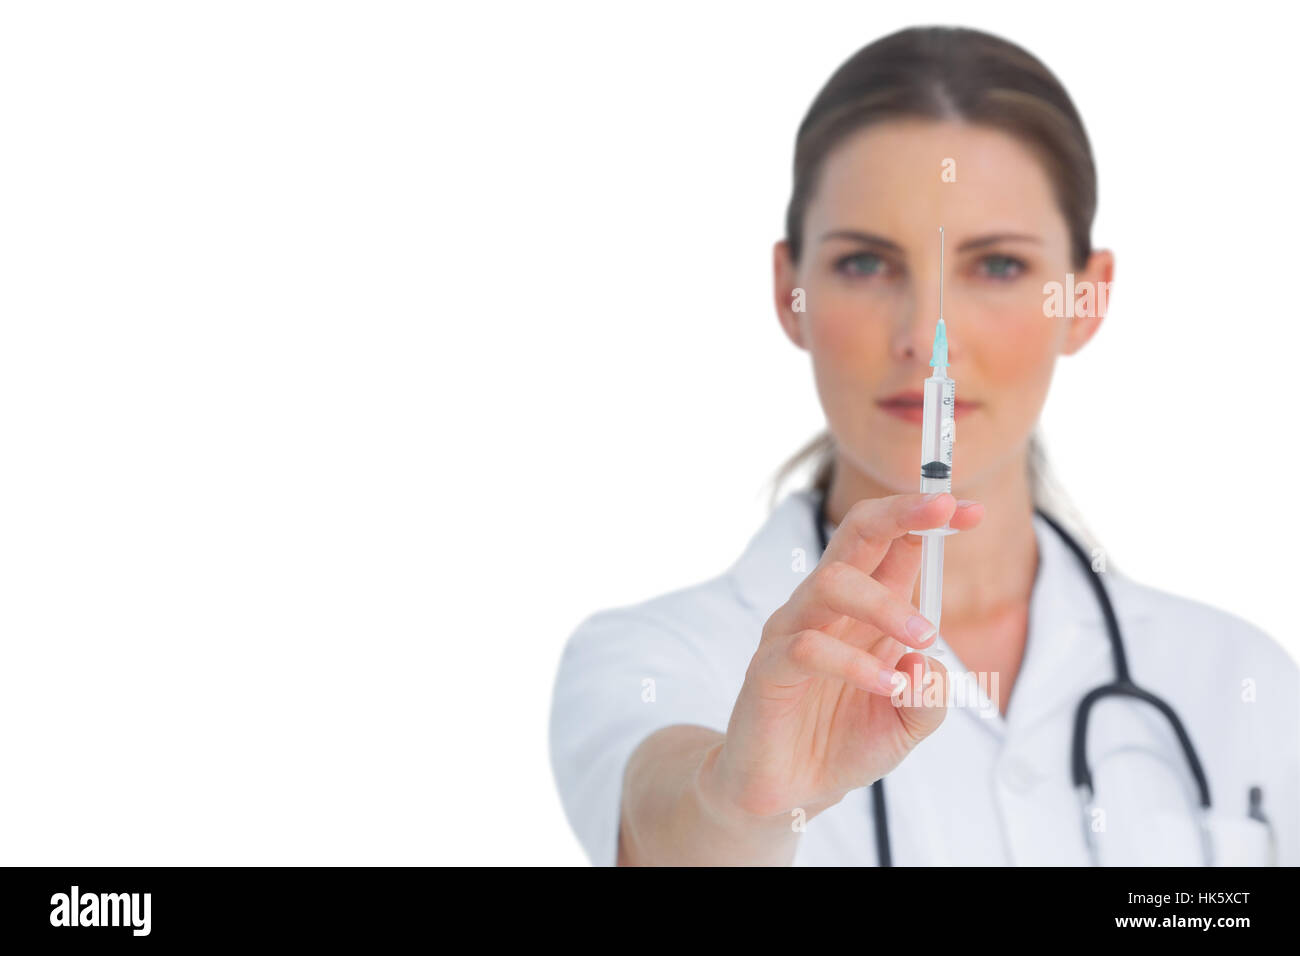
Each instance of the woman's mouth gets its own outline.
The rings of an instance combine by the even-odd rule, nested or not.
[[[923,423],[924,403],[924,394],[919,391],[910,391],[896,394],[884,399],[877,400],[876,405],[889,414],[904,421],[915,424]],[[959,419],[980,407],[981,403],[956,399],[953,418]]]

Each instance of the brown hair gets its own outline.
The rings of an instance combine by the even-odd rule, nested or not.
[[[1017,138],[1035,153],[1047,173],[1070,233],[1072,262],[1081,269],[1091,254],[1091,228],[1097,204],[1097,177],[1091,149],[1081,118],[1061,83],[1037,58],[1015,44],[976,30],[948,27],[908,28],[875,41],[858,51],[836,70],[817,95],[799,127],[796,138],[793,188],[786,215],[786,236],[792,260],[797,263],[803,251],[805,214],[828,155],[847,137],[874,122],[902,118],[959,120],[999,129]],[[817,461],[812,487],[826,491],[836,462],[833,436],[826,430],[787,461],[774,479],[774,490],[807,459]],[[1036,504],[1053,495],[1040,437],[1035,432],[1030,441],[1029,470]]]

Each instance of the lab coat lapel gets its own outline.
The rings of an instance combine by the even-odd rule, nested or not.
[[[789,494],[778,505],[748,544],[729,572],[734,587],[740,599],[760,620],[765,621],[774,611],[788,600],[794,589],[820,560],[819,541],[815,526],[814,501],[811,492],[801,490]]]

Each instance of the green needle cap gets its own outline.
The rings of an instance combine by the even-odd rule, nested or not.
[[[938,366],[947,367],[948,363],[946,329],[944,320],[940,318],[937,324],[931,359],[929,364],[931,367]]]

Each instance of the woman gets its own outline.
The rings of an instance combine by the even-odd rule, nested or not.
[[[1300,675],[1286,653],[1263,632],[1230,614],[1137,584],[1105,565],[1100,549],[1076,549],[1045,513],[1033,432],[1058,358],[1084,348],[1102,323],[1114,257],[1090,245],[1097,179],[1083,124],[1060,82],[1030,53],[970,29],[907,29],[866,46],[831,76],[799,128],[785,238],[774,246],[775,304],[784,334],[810,357],[829,433],[810,450],[824,455],[812,488],[786,496],[731,569],[713,580],[630,607],[595,613],[571,636],[558,673],[551,724],[552,761],[567,815],[593,862],[600,864],[1055,864],[1300,863]],[[941,279],[957,399],[953,494],[918,495],[919,396],[935,336]],[[921,530],[947,523],[960,532],[946,538],[942,634],[916,610]],[[1112,694],[1090,710],[1083,750],[1088,789],[1071,759],[1080,701],[1128,667],[1134,682],[1170,705],[1176,724],[1151,699]],[[1052,307],[1046,293],[1051,283],[1088,292],[1071,311]],[[1109,599],[1122,644],[1111,638]],[[940,277],[939,226],[947,249]]]

